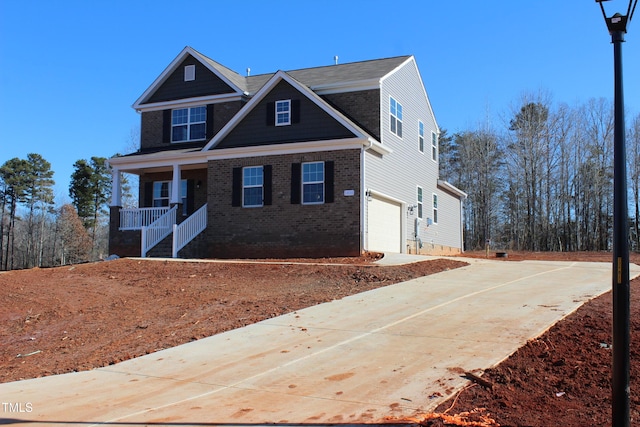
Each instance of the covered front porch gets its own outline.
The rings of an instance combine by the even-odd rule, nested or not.
[[[178,258],[188,244],[207,229],[207,174],[206,163],[194,164],[173,163],[169,165],[144,165],[139,162],[134,164],[126,157],[110,159],[112,171],[112,199],[110,208],[109,253],[121,256],[157,256]],[[123,206],[123,173],[133,174],[139,176],[137,206]],[[191,252],[185,255],[191,257],[200,257],[196,254]]]

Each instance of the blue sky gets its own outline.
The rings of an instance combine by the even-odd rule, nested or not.
[[[592,98],[613,99],[613,50],[600,9],[593,0],[478,1],[364,1],[304,0],[269,2],[256,0],[171,2],[162,0],[58,1],[0,0],[0,164],[13,157],[25,158],[29,152],[39,153],[50,162],[55,172],[57,203],[67,202],[69,180],[75,160],[97,156],[109,157],[130,147],[131,134],[139,128],[139,116],[130,106],[187,44],[243,75],[247,67],[255,74],[332,64],[335,54],[341,63],[411,54],[415,56],[440,128],[453,132],[474,128],[489,118],[497,127],[526,93],[549,92],[553,102],[580,103]],[[640,11],[631,24],[623,48],[625,97],[627,111],[636,116],[640,111]],[[626,11],[627,1],[608,1],[611,13]]]

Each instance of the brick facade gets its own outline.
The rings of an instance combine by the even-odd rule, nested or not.
[[[301,154],[295,154],[210,161],[208,168],[208,226],[207,230],[208,256],[215,258],[305,257],[340,256],[355,256],[361,253],[360,222],[360,150],[346,150]],[[317,205],[291,204],[291,164],[310,161],[334,161],[334,202]],[[232,207],[232,172],[234,167],[272,165],[272,205],[254,208]]]
[[[177,145],[171,144],[168,139],[164,137],[163,132],[165,128],[163,125],[164,117],[164,110],[145,112],[141,113],[141,143],[140,147],[143,151],[156,148],[180,148],[187,145],[183,143]],[[241,109],[245,102],[239,100],[212,105],[213,111],[213,123],[207,123],[207,126],[213,126],[212,136],[221,130],[237,113]],[[204,145],[205,140],[198,145]]]
[[[141,131],[140,135],[141,139],[140,144],[140,149],[145,149],[157,147],[166,147],[167,143],[163,143],[163,111],[152,111],[141,113]]]
[[[119,230],[120,212],[119,214],[120,207],[112,206],[110,210],[109,237],[109,254],[116,254],[121,257],[128,256],[140,256],[141,244],[141,232],[132,230],[122,231]]]

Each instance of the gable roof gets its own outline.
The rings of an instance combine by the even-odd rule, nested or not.
[[[287,71],[287,74],[313,90],[339,85],[362,85],[363,83],[376,84],[384,77],[408,60],[412,56],[400,56],[396,57],[341,64],[316,67]],[[275,73],[247,77],[247,91],[251,94],[257,92]]]
[[[373,145],[375,142],[372,137],[366,132],[338,111],[333,108],[309,88],[283,71],[279,71],[270,78],[250,100],[202,149],[202,151],[207,151],[214,148],[241,122],[280,81],[285,81],[318,106],[344,127],[354,134],[356,138],[364,140],[369,140]]]
[[[243,77],[226,67],[203,55],[191,47],[187,46],[180,53],[165,69],[133,104],[133,108],[140,109],[152,96],[156,91],[172,74],[187,57],[191,56],[195,58],[231,88],[236,96],[244,94],[246,84]]]
[[[413,56],[398,56],[395,57],[316,67],[287,71],[288,75],[304,85],[315,91],[329,90],[338,88],[361,87],[375,88],[383,78],[410,59]],[[187,45],[133,104],[133,108],[140,109],[149,103],[150,98],[189,55],[196,59],[233,89],[231,96],[254,95],[278,73],[270,73],[252,76],[243,76],[227,67],[202,54],[191,47]]]

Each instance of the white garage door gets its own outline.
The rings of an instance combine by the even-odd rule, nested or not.
[[[368,203],[368,251],[401,253],[401,205],[390,200],[375,196],[374,195]]]

